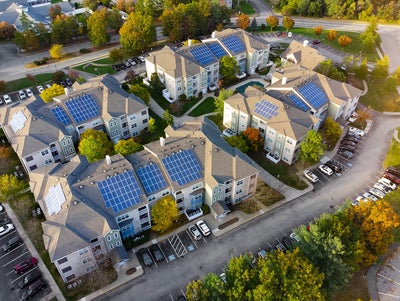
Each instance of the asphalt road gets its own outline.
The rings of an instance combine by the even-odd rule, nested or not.
[[[232,256],[236,256],[248,250],[255,251],[267,241],[271,241],[291,232],[291,229],[302,224],[307,223],[324,212],[331,211],[333,207],[342,204],[345,198],[354,197],[367,190],[367,187],[377,180],[381,171],[381,165],[386,153],[394,130],[400,123],[400,117],[377,115],[370,131],[364,138],[363,148],[360,152],[359,156],[352,160],[353,166],[342,176],[331,182],[316,192],[311,192],[273,211],[218,238],[215,238],[205,246],[172,263],[146,273],[141,277],[110,293],[102,296],[96,300],[112,300],[125,301],[132,300],[132,296],[141,296],[137,298],[144,301],[171,300],[168,294],[184,289],[187,283],[194,279],[198,279],[209,272],[219,273],[226,262]]]

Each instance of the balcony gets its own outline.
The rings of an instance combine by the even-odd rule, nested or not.
[[[189,209],[185,211],[185,214],[189,221],[191,221],[203,215],[203,210],[202,212],[201,208],[196,208],[198,209]]]
[[[218,89],[218,86],[214,84],[211,85],[207,88],[211,91],[214,91]]]
[[[167,101],[171,103],[175,102],[175,101],[170,95],[169,91],[166,89],[165,88],[162,92],[163,96]]]
[[[270,153],[267,153],[266,158],[275,163],[276,165],[280,160],[281,159],[277,156]]]

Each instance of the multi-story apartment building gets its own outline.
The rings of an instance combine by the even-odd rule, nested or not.
[[[261,69],[268,65],[270,44],[260,38],[242,30],[227,29],[221,32],[213,32],[212,37],[199,43],[178,49],[167,46],[159,51],[153,52],[150,56],[146,58],[146,67],[147,77],[148,81],[155,72],[166,88],[164,94],[171,102],[177,100],[179,96],[183,94],[188,97],[197,96],[200,92],[204,94],[209,89],[216,89],[220,78],[219,71],[219,65],[220,59],[224,56],[228,56],[235,57],[238,63],[240,71],[237,77],[243,77],[247,74],[254,74],[256,70]]]
[[[67,94],[56,97],[52,102],[46,104],[40,99],[31,99],[23,103],[16,103],[11,106],[3,106],[0,110],[0,122],[4,131],[12,146],[20,158],[25,170],[29,172],[46,165],[67,161],[76,155],[76,148],[80,135],[88,129],[99,129],[105,131],[114,142],[136,136],[148,129],[148,108],[143,101],[134,95],[124,91],[117,80],[109,75],[93,78],[84,84],[75,83],[71,90],[66,90]]]
[[[68,282],[95,269],[105,258],[112,258],[114,265],[121,265],[129,259],[122,245],[122,240],[151,228],[150,211],[155,202],[165,195],[173,196],[181,213],[191,220],[202,215],[201,205],[208,204],[215,219],[221,219],[230,211],[227,204],[236,204],[255,193],[258,172],[251,159],[238,150],[233,148],[221,137],[221,133],[214,123],[206,119],[185,123],[176,128],[168,127],[165,131],[167,137],[146,145],[144,150],[126,157],[115,155],[91,164],[82,156],[76,156],[68,162],[44,166],[29,173],[31,190],[45,215],[46,221],[42,223],[44,244],[49,253],[51,261],[55,264],[64,281]]]

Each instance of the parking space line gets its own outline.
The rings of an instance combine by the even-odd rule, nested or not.
[[[153,255],[150,249],[148,247],[146,248],[155,265],[158,269],[158,265],[154,257],[153,256]]]
[[[4,267],[16,260],[20,258],[21,257],[22,257],[26,254],[30,252],[28,250],[19,256],[10,261],[9,261],[5,264],[2,266]]]
[[[24,273],[16,278],[17,279],[15,279],[11,282],[13,283],[22,278],[29,273],[33,271],[38,269],[38,268],[36,265],[35,267],[29,270],[25,273]]]

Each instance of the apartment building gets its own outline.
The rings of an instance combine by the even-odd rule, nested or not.
[[[221,32],[213,32],[212,37],[202,41],[202,43],[192,45],[190,41],[188,46],[180,48],[166,46],[159,51],[153,52],[150,56],[146,58],[146,65],[147,79],[151,81],[151,77],[155,72],[161,81],[165,86],[164,96],[172,102],[178,99],[180,95],[184,94],[188,97],[197,96],[200,92],[204,94],[208,90],[216,90],[220,78],[219,71],[219,63],[221,58],[225,56],[235,57],[238,63],[240,70],[236,77],[242,78],[249,74],[254,74],[256,70],[261,69],[267,66],[269,59],[269,53],[270,45],[262,39],[245,31],[237,29],[227,29]]]
[[[88,129],[104,130],[114,143],[122,139],[138,136],[141,132],[148,129],[148,108],[141,99],[124,91],[117,80],[108,74],[90,80],[83,84],[74,83],[72,89],[66,90],[66,94],[57,97],[51,102],[46,104],[40,99],[32,98],[25,102],[19,102],[9,106],[0,107],[0,122],[4,131],[14,150],[18,155],[26,171],[30,172],[38,168],[60,162],[66,162],[76,155],[78,142],[81,134]]]
[[[264,148],[273,161],[277,162],[281,160],[288,164],[292,164],[295,160],[302,140],[310,129],[317,130],[319,125],[319,119],[314,116],[295,107],[288,105],[281,101],[253,87],[248,87],[243,94],[238,93],[227,99],[224,104],[224,113],[223,122],[224,126],[236,133],[240,133],[250,127],[257,129],[264,138]]]

